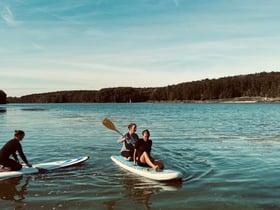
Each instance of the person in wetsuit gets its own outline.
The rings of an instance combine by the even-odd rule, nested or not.
[[[152,142],[153,141],[149,139],[150,135],[149,129],[148,131],[147,129],[142,132],[142,138],[137,141],[135,146],[134,155],[134,164],[135,166],[137,161],[137,165],[147,167],[152,167],[155,171],[159,171],[159,170],[164,168],[164,165],[159,160],[155,160],[155,159],[151,157]]]
[[[137,125],[134,123],[132,123],[128,125],[128,127],[129,131],[116,142],[120,143],[123,142],[123,145],[121,149],[121,155],[127,160],[132,160],[134,151],[135,144],[138,140],[139,138],[137,134],[136,135],[136,131]]]
[[[25,135],[24,131],[20,130],[15,130],[14,138],[6,143],[2,148],[0,151],[0,164],[1,166],[2,164],[2,169],[14,171],[20,170],[22,167],[22,166],[19,161],[16,152],[17,152],[28,167],[32,167],[31,163],[30,165],[22,149],[22,147],[20,143],[20,141],[22,141]],[[10,156],[12,155],[14,159],[10,159]]]

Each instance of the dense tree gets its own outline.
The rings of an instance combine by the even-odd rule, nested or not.
[[[6,93],[2,90],[0,90],[0,104],[6,104],[7,98]]]
[[[98,91],[64,91],[29,95],[18,98],[8,98],[9,102],[36,103],[62,103],[81,102],[85,103],[90,102],[96,103],[119,102],[123,103],[130,102],[163,101],[191,101],[198,100],[202,101],[207,100],[212,100],[227,99],[239,97],[269,97],[273,98],[280,97],[280,72],[271,72],[269,73],[263,72],[260,73],[215,79],[208,79],[197,81],[182,83],[165,87],[151,88],[115,87],[117,88],[105,88]]]

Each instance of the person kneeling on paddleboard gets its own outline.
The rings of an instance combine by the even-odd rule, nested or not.
[[[132,160],[135,146],[136,141],[137,142],[139,138],[137,134],[136,135],[136,131],[137,125],[134,123],[132,123],[128,125],[128,127],[129,131],[116,142],[120,143],[123,142],[123,145],[121,149],[121,155],[123,156],[125,160]]]
[[[16,171],[21,169],[23,167],[22,166],[19,162],[16,152],[18,152],[21,158],[25,163],[28,167],[32,167],[31,163],[30,165],[22,149],[22,147],[20,143],[24,137],[25,135],[24,131],[20,130],[15,130],[14,138],[6,143],[2,148],[0,151],[0,165],[2,165],[2,170],[7,170]],[[10,159],[10,156],[13,155],[14,159]]]
[[[150,154],[151,152],[152,144],[152,140],[149,139],[150,135],[150,134],[149,130],[145,129],[147,130],[142,131],[142,138],[137,141],[135,146],[134,153],[134,165],[136,165],[136,161],[139,166],[150,167],[152,167],[155,171],[159,171],[159,170],[164,168],[164,164],[159,161],[152,158]],[[137,154],[137,158],[136,156]]]

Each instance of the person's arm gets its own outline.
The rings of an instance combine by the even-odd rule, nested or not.
[[[120,143],[126,140],[127,139],[127,135],[126,134],[122,136],[116,141],[119,143]]]
[[[136,158],[139,146],[139,141],[137,141],[135,145],[133,156],[134,165],[136,166]]]
[[[137,150],[135,148],[134,150],[133,158],[134,162],[135,167],[136,165],[136,158]]]
[[[21,158],[26,164],[27,166],[32,167],[31,163],[30,165],[24,153],[23,152],[21,145],[19,145],[18,152]]]

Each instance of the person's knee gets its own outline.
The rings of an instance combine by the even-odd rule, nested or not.
[[[122,151],[121,154],[122,156],[127,158],[128,156],[129,158],[130,154],[128,151]]]
[[[148,154],[145,150],[142,155],[146,158],[147,156],[148,158]]]

